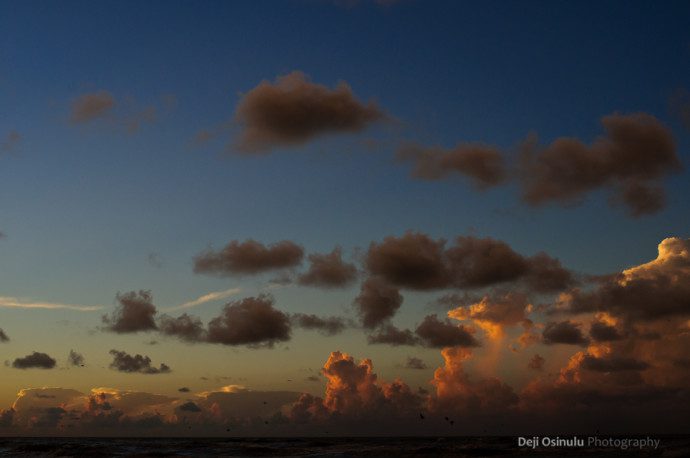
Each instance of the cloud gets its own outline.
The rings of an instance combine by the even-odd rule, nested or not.
[[[436,397],[431,399],[431,406],[434,411],[451,412],[473,412],[477,414],[497,413],[507,414],[518,404],[519,398],[512,388],[496,378],[490,378],[474,381],[466,372],[464,368],[464,362],[472,356],[471,349],[458,347],[451,347],[441,350],[445,365],[436,369],[432,383],[436,388]]]
[[[449,282],[448,274],[443,257],[444,240],[434,241],[424,233],[409,232],[398,238],[391,236],[387,237],[380,243],[371,242],[365,260],[366,267],[372,274],[381,276],[392,284],[413,289],[426,290],[440,288],[447,286]]]
[[[7,342],[10,340],[9,338],[2,328],[0,328],[0,342]]]
[[[377,376],[373,372],[373,365],[370,359],[364,359],[357,363],[348,354],[337,351],[331,353],[321,372],[327,378],[326,391],[322,404],[329,413],[365,418],[382,410],[386,412],[413,412],[419,409],[420,399],[412,393],[408,386],[402,382],[397,380],[390,384],[377,382]]]
[[[547,323],[542,333],[543,341],[546,345],[558,344],[585,345],[589,343],[585,336],[582,333],[579,323],[575,323],[568,320],[565,321],[557,322],[551,322]]]
[[[410,144],[402,147],[396,154],[396,159],[400,162],[412,162],[414,167],[411,173],[412,177],[425,180],[438,180],[445,179],[454,174],[460,175],[469,178],[473,186],[481,190],[500,184],[505,181],[507,175],[502,154],[497,148],[482,144],[460,144],[451,149],[445,149],[438,147],[425,147]]]
[[[183,404],[182,404],[176,408],[181,412],[196,413],[201,412],[202,410],[197,404],[192,401],[188,401]]]
[[[208,326],[208,342],[219,343],[227,345],[243,345],[272,347],[276,342],[289,340],[291,331],[289,316],[282,311],[276,310],[273,306],[273,297],[263,294],[256,297],[250,297],[237,301],[232,301],[225,306],[221,315],[211,320]]]
[[[330,254],[313,254],[308,256],[310,264],[309,270],[300,276],[298,280],[301,285],[322,287],[329,288],[342,287],[352,283],[356,279],[357,273],[357,269],[353,264],[345,263],[342,259],[342,251],[340,247],[336,247]]]
[[[360,317],[363,326],[370,329],[375,328],[393,317],[403,302],[403,298],[397,289],[388,285],[382,279],[375,277],[370,277],[361,286],[361,293],[356,297],[354,304]]]
[[[538,354],[535,354],[529,361],[527,366],[529,369],[538,371],[542,370],[544,366],[545,360],[543,357]]]
[[[103,308],[102,306],[83,306],[49,302],[31,301],[19,298],[11,297],[0,297],[0,307],[15,308],[38,309],[60,310],[61,309],[76,311],[87,312],[96,311]]]
[[[594,321],[590,327],[589,334],[592,339],[597,342],[605,342],[621,340],[623,337],[619,332],[616,327],[601,321]]]
[[[373,274],[381,276],[393,285],[416,290],[431,290],[451,287],[464,288],[480,288],[508,282],[522,282],[527,287],[537,292],[546,292],[560,290],[574,283],[571,273],[562,267],[559,261],[542,252],[530,257],[526,257],[516,252],[506,243],[498,240],[468,236],[458,236],[453,246],[446,248],[444,239],[434,240],[422,233],[408,232],[401,237],[387,237],[380,243],[371,242],[365,260],[366,267]]]
[[[666,238],[658,246],[658,255],[656,259],[647,263],[627,269],[622,272],[600,278],[596,287],[592,290],[586,291],[576,288],[562,294],[555,309],[573,314],[593,312],[606,312],[630,321],[651,321],[669,317],[690,317],[690,239]]]
[[[449,248],[446,252],[451,268],[454,286],[466,288],[483,287],[514,281],[524,281],[527,286],[538,292],[548,292],[562,289],[574,283],[570,272],[563,268],[558,260],[550,257],[544,253],[539,253],[531,257],[526,257],[514,251],[509,245],[502,241],[489,238],[479,238],[468,236],[461,236],[456,238],[456,245]]]
[[[586,355],[582,361],[581,366],[584,369],[592,371],[603,372],[630,371],[638,371],[643,370],[649,367],[649,364],[632,358],[616,357],[602,358],[590,355]]]
[[[102,321],[106,326],[107,330],[118,333],[133,333],[141,331],[157,330],[157,326],[155,322],[156,307],[152,303],[153,298],[150,291],[140,290],[138,293],[133,291],[122,294],[118,293],[116,298],[120,305],[118,307],[111,316],[105,315],[102,317]]]
[[[527,319],[527,315],[531,309],[531,306],[526,295],[521,293],[513,292],[509,292],[504,294],[492,296],[486,295],[480,301],[470,305],[459,307],[448,312],[448,317],[460,320],[470,320],[485,331],[489,336],[494,338],[501,337],[504,333],[503,327],[513,326],[522,322]]]
[[[151,365],[151,361],[150,357],[137,354],[133,356],[123,351],[113,350],[109,352],[113,356],[113,360],[109,367],[120,372],[150,374],[158,374],[167,373],[171,371],[170,367],[163,363],[157,368]]]
[[[383,112],[372,101],[365,105],[356,99],[349,85],[342,81],[333,89],[311,82],[303,72],[294,71],[286,75],[278,77],[274,83],[264,81],[242,96],[235,113],[235,119],[243,128],[236,146],[239,152],[251,154],[262,153],[281,146],[294,146],[303,144],[316,137],[326,134],[354,132],[362,131],[371,124],[384,118]]]
[[[52,358],[47,354],[38,352],[34,352],[22,358],[17,358],[12,362],[12,367],[19,369],[39,368],[42,369],[50,369],[54,368],[56,364],[56,360]]]
[[[197,342],[205,340],[207,332],[206,332],[200,319],[196,317],[190,316],[185,313],[180,316],[175,318],[165,315],[162,316],[159,321],[158,328],[162,334],[176,337],[189,342]]]
[[[306,329],[312,330],[316,330],[325,335],[334,335],[343,331],[346,326],[345,320],[340,317],[320,317],[313,314],[306,314],[298,313],[296,314],[292,314],[290,318],[292,323],[296,326]]]
[[[8,153],[14,151],[21,141],[23,137],[15,130],[11,130],[0,143],[0,153]]]
[[[408,329],[402,330],[392,325],[390,324],[379,327],[376,333],[367,336],[367,340],[369,344],[387,344],[395,346],[406,345],[412,346],[419,344],[419,341],[415,335]]]
[[[471,329],[463,326],[452,323],[448,320],[440,321],[436,315],[427,315],[422,322],[417,327],[415,332],[425,345],[432,348],[455,347],[472,347],[479,346],[479,342],[474,337]]]
[[[72,102],[71,123],[86,123],[105,116],[112,111],[116,103],[115,99],[111,93],[107,91],[102,90],[97,92],[83,94],[79,96]]]
[[[404,367],[408,369],[412,369],[419,370],[427,369],[427,366],[425,362],[419,358],[413,357],[408,356]]]
[[[232,241],[221,250],[217,252],[209,250],[198,255],[194,260],[194,273],[226,275],[247,274],[255,274],[266,271],[298,266],[302,261],[304,251],[302,247],[290,241],[281,241],[267,247],[259,242],[249,239],[244,242]]]
[[[167,310],[171,311],[183,309],[190,308],[210,302],[222,300],[234,295],[238,294],[243,290],[240,288],[231,288],[226,290],[207,293],[191,301],[189,301],[175,307],[168,308]]]
[[[68,363],[72,366],[83,366],[84,364],[84,356],[81,354],[73,350],[70,350],[68,357]]]
[[[186,387],[182,387],[178,389],[178,392],[185,393],[189,393],[191,391],[190,388]]]
[[[614,114],[603,117],[601,121],[606,134],[598,138],[589,146],[574,138],[560,137],[544,148],[537,146],[535,140],[525,143],[521,159],[522,174],[521,179],[523,198],[528,204],[537,206],[552,202],[571,204],[582,200],[589,192],[602,188],[613,190],[613,202],[620,201],[625,205],[632,216],[639,216],[659,211],[664,205],[664,192],[659,183],[667,174],[681,170],[681,164],[671,132],[654,117],[644,112],[626,115]]]

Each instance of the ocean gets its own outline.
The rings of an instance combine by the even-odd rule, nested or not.
[[[108,456],[164,457],[187,456],[263,457],[270,456],[304,457],[456,457],[543,456],[595,457],[599,456],[624,457],[648,456],[653,457],[690,457],[690,436],[653,436],[661,441],[658,448],[628,448],[624,450],[619,447],[540,447],[534,448],[518,447],[518,437],[459,437],[315,438],[44,438],[0,438],[0,456],[61,457]]]

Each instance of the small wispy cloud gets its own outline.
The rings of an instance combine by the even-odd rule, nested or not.
[[[221,300],[237,294],[241,292],[241,288],[233,288],[222,291],[211,292],[201,296],[193,300],[174,307],[168,308],[169,311],[185,309],[194,307],[209,302]]]
[[[6,297],[0,296],[0,307],[13,308],[36,309],[61,309],[85,312],[97,311],[104,307],[100,305],[88,306],[47,302],[35,301],[12,297]]]

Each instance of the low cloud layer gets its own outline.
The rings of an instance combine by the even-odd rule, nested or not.
[[[220,251],[209,250],[197,256],[194,260],[194,269],[195,273],[223,275],[254,274],[272,270],[298,266],[302,261],[304,254],[303,248],[290,241],[283,241],[267,246],[250,239],[244,242],[232,241]]]
[[[19,369],[28,369],[32,368],[47,369],[53,369],[56,365],[56,360],[45,353],[38,352],[34,352],[24,357],[17,358],[12,362],[12,367]]]
[[[159,367],[152,366],[150,357],[141,355],[139,354],[131,355],[123,351],[113,350],[109,353],[113,356],[113,360],[109,367],[120,372],[150,374],[161,374],[171,372],[171,368],[162,362]]]
[[[235,119],[243,127],[236,145],[238,151],[248,154],[264,153],[279,147],[301,145],[316,137],[326,134],[359,132],[385,116],[373,101],[365,104],[357,100],[348,84],[342,81],[333,89],[314,83],[302,72],[295,71],[286,75],[278,77],[274,83],[264,81],[243,95],[236,109]]]

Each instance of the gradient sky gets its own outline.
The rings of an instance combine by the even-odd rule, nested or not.
[[[520,144],[535,133],[543,146],[560,137],[574,137],[588,145],[603,134],[602,116],[647,113],[672,134],[679,163],[689,164],[690,134],[690,4],[686,2],[522,2],[322,1],[296,0],[264,3],[207,1],[90,2],[0,1],[0,327],[10,339],[0,345],[0,409],[10,408],[22,388],[61,387],[88,393],[94,386],[161,394],[184,401],[180,386],[199,394],[235,384],[259,392],[286,391],[324,396],[325,376],[313,381],[333,350],[372,360],[380,380],[402,379],[414,390],[426,388],[443,360],[438,347],[369,345],[353,302],[368,274],[364,260],[371,243],[415,231],[451,244],[459,234],[503,241],[525,258],[545,251],[593,291],[587,276],[613,273],[657,259],[657,244],[672,236],[687,244],[690,182],[683,169],[657,177],[667,196],[664,207],[632,218],[623,205],[610,203],[608,186],[591,186],[574,201],[530,205],[521,198],[521,177],[511,167],[518,163]],[[237,293],[185,309],[207,324],[228,301],[270,293],[280,311],[341,317],[352,325],[333,337],[293,326],[291,339],[268,348],[184,342],[154,331],[121,334],[107,331],[101,317],[117,309],[116,294],[149,289],[159,314],[209,293],[237,289]],[[243,98],[260,84],[300,71],[313,83],[332,88],[344,80],[361,103],[374,102],[386,118],[350,132],[323,132],[298,145],[279,144],[263,154],[238,153],[237,142],[244,128],[234,115]],[[359,267],[358,281],[333,289],[273,284],[280,270],[250,275],[208,275],[193,272],[196,255],[249,239],[268,245],[287,239],[305,248],[305,259],[292,278],[308,268],[307,255],[342,247],[344,260]],[[510,176],[505,183],[479,191],[460,173],[438,181],[411,178],[412,164],[394,160],[402,144],[451,149],[461,143],[485,143],[500,150]],[[524,329],[516,324],[496,346],[487,339],[465,365],[472,377],[498,377],[519,392],[536,376],[525,367],[536,352],[546,359],[545,373],[557,374],[581,347],[540,343],[515,353],[510,348]],[[398,285],[404,302],[392,321],[398,328],[414,330],[430,313],[443,317],[448,309],[433,302],[447,293],[492,294],[494,285],[470,291],[452,286],[421,291]],[[111,369],[111,349],[150,356],[155,366],[165,362],[173,370],[165,374],[131,374]],[[115,100],[114,107],[81,123],[74,118],[78,98],[106,90]],[[13,368],[12,362],[35,351],[49,354],[58,364],[51,370]],[[35,303],[79,305],[89,310],[26,308]],[[557,292],[529,297],[533,306],[556,303]],[[85,356],[85,366],[70,367],[66,358],[71,348]],[[530,318],[541,323],[571,319],[550,317],[543,307]],[[403,368],[408,356],[422,359],[427,369]],[[688,319],[690,299],[674,318]],[[213,133],[208,141],[197,141],[202,131]],[[574,316],[586,324],[593,316]]]

